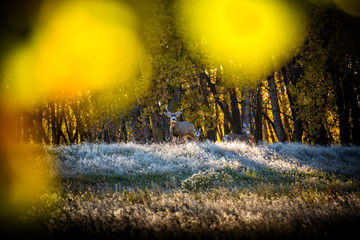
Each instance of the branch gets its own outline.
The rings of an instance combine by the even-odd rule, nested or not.
[[[270,124],[272,126],[275,132],[275,127],[274,123],[265,112],[262,111],[262,114],[265,118]]]
[[[280,109],[280,113],[284,116],[290,119],[290,120],[294,121],[293,117],[286,114],[282,111]],[[272,108],[263,108],[267,110],[272,110]]]

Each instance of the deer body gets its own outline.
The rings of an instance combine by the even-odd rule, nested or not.
[[[248,134],[238,134],[231,133],[224,135],[222,139],[223,142],[232,141],[236,141],[236,140],[238,141],[249,142],[251,141],[251,137],[248,136]]]
[[[246,142],[250,143],[253,142],[252,136],[250,132],[250,126],[246,126],[245,124],[244,129],[245,132],[242,134],[238,134],[230,133],[223,136],[222,141],[222,142],[235,141],[239,141]]]
[[[193,125],[189,122],[171,122],[170,127],[170,132],[173,137],[176,141],[177,136],[183,138],[185,142],[189,141],[186,139],[190,138],[196,141],[195,134],[195,129]]]
[[[172,135],[173,139],[173,143],[175,143],[177,139],[178,138],[182,139],[186,142],[188,142],[188,138],[190,138],[195,141],[198,141],[199,137],[199,131],[196,131],[194,126],[192,123],[184,121],[185,122],[178,122],[176,118],[182,114],[182,109],[176,113],[172,113],[168,111],[167,106],[166,109],[165,115],[171,118],[170,127],[170,134]]]

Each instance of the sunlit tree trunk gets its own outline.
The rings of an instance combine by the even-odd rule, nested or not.
[[[224,132],[225,134],[230,133],[231,129],[229,125],[229,123],[225,118],[224,121],[223,126]]]
[[[250,104],[250,100],[249,91],[247,90],[243,90],[241,94],[242,94],[241,109],[241,113],[242,123],[246,124],[247,125],[251,123],[251,119]]]
[[[50,117],[51,125],[52,139],[51,143],[54,145],[58,145],[60,142],[60,135],[58,131],[58,110],[57,105],[54,101],[50,101],[49,106],[50,104]]]
[[[255,115],[255,139],[257,144],[262,141],[263,141],[262,124],[263,120],[262,115],[263,108],[262,103],[262,97],[261,82],[257,87],[255,97],[255,109],[254,107],[255,112],[254,117]]]
[[[213,83],[211,81],[210,77],[204,72],[202,76],[202,77],[206,82],[214,98],[216,103],[224,113],[224,121],[226,121],[230,123],[231,125],[231,119],[232,119],[227,102],[225,100],[223,101],[220,100],[216,89],[216,85]],[[216,134],[215,136],[214,135],[216,141]],[[226,131],[225,133],[227,133]]]

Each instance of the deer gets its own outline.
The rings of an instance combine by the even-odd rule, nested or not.
[[[244,133],[240,134],[229,133],[224,135],[222,139],[222,142],[237,141],[245,142],[250,143],[254,142],[253,141],[252,136],[250,132],[250,124],[248,125],[243,124],[243,129]]]
[[[181,106],[181,110],[177,112],[173,113],[168,110],[167,106],[166,106],[164,114],[168,117],[170,118],[170,135],[171,133],[173,139],[172,140],[173,143],[177,143],[176,142],[178,138],[182,139],[186,142],[188,142],[188,137],[196,142],[197,142],[200,136],[200,129],[196,131],[194,126],[192,123],[184,121],[182,122],[177,121],[177,118],[183,113],[183,109]]]
[[[194,134],[195,138],[195,142],[199,142],[199,140],[201,133],[201,129],[200,127],[197,131],[195,128],[195,133]],[[179,138],[175,140],[179,140],[180,142],[185,141],[181,138]],[[193,141],[192,140],[191,138],[189,139],[187,140],[189,140]]]

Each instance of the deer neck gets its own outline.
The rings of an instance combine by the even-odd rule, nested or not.
[[[178,136],[178,125],[177,121],[171,121],[170,124],[170,133],[176,136],[177,134]]]

